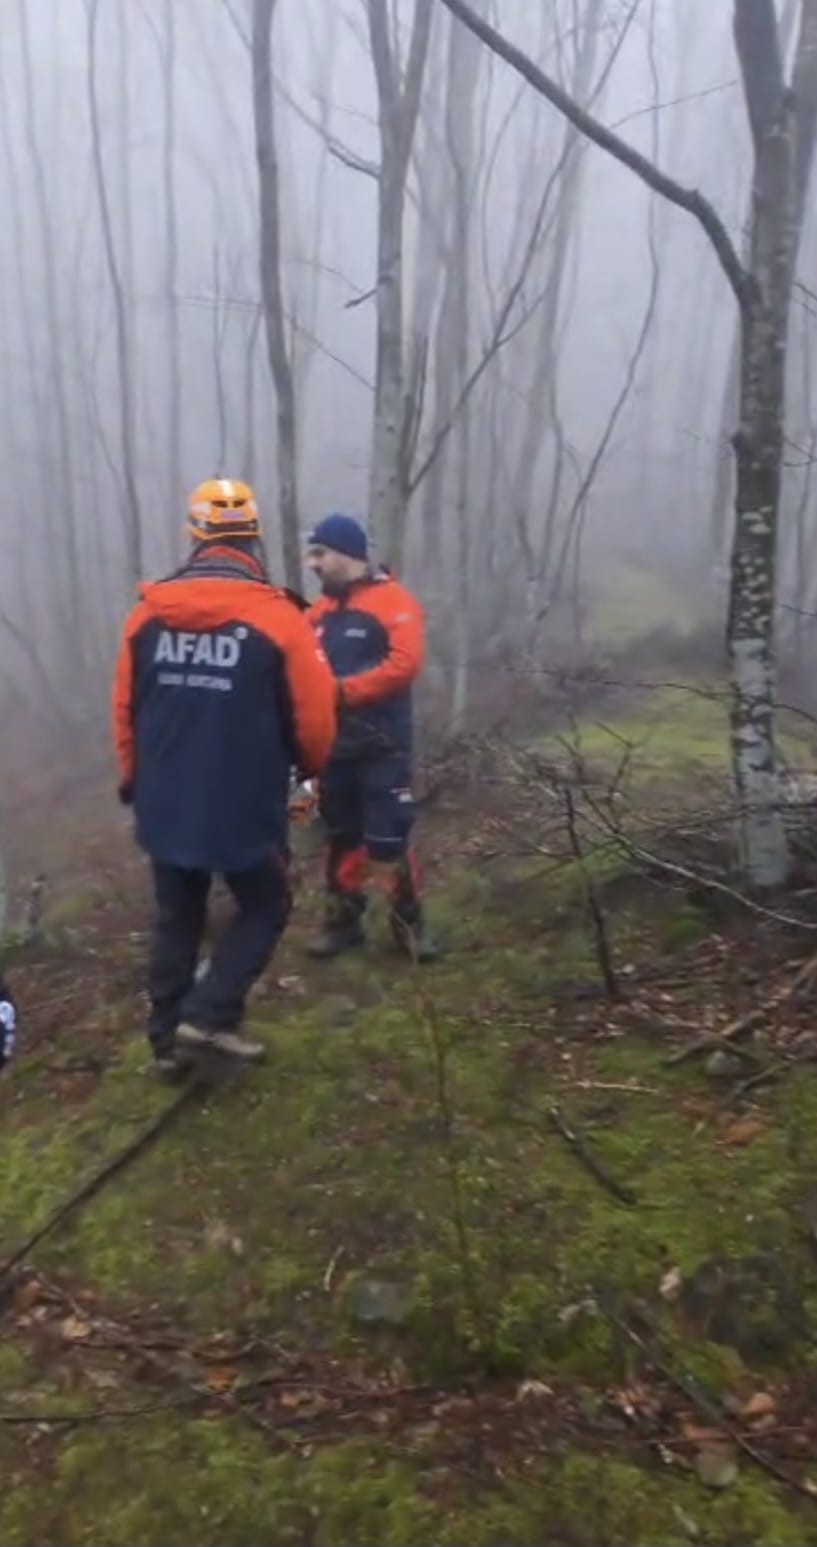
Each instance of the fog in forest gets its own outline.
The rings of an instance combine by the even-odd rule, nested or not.
[[[493,678],[518,666],[520,678],[638,646],[647,671],[658,635],[723,645],[732,521],[738,305],[702,226],[585,138],[436,0],[195,0],[8,0],[0,48],[1,434],[6,493],[0,614],[2,666],[4,777],[16,779],[53,744],[104,757],[108,685],[118,627],[140,577],[166,573],[183,555],[185,491],[209,475],[245,477],[258,488],[274,575],[300,585],[299,557],[311,522],[331,509],[366,515],[379,555],[409,577],[431,613],[432,682],[447,730],[478,729]],[[685,187],[701,189],[740,253],[746,248],[752,172],[751,138],[729,7],[702,0],[474,0],[473,7],[604,123]],[[817,424],[812,357],[813,204],[808,205],[792,302],[777,602],[787,659],[809,658],[815,604],[812,476]],[[783,47],[794,54],[799,6],[779,7]]]

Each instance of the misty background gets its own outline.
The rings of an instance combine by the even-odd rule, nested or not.
[[[280,0],[271,8],[272,143],[277,156],[280,285],[297,436],[296,522],[302,541],[314,519],[332,508],[368,515],[380,555],[396,563],[430,609],[436,686],[453,731],[474,724],[493,672],[516,662],[527,675],[629,636],[661,627],[720,636],[731,520],[736,302],[699,227],[586,141],[434,2],[405,180],[401,252],[400,486],[391,518],[381,518],[371,480],[379,379],[392,367],[377,329],[378,221],[388,170],[366,0]],[[263,283],[258,161],[259,15],[265,0],[8,0],[0,46],[0,305],[0,439],[6,496],[0,588],[0,693],[4,701],[3,776],[18,777],[52,736],[82,752],[104,742],[107,687],[118,630],[139,578],[167,572],[184,554],[184,495],[203,477],[244,477],[257,487],[274,577],[295,579],[282,539],[278,421]],[[739,247],[746,218],[752,156],[728,8],[703,0],[484,0],[478,9],[639,149],[714,202]],[[792,326],[782,551],[783,641],[795,660],[808,652],[817,600],[812,482],[817,423],[812,350],[817,284],[813,210],[803,239]],[[422,0],[384,5],[395,73],[406,72]],[[792,45],[796,4],[779,6],[784,37]]]

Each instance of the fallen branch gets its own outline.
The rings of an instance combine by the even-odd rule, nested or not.
[[[676,1066],[704,1052],[716,1049],[726,1049],[739,1055],[746,1052],[735,1045],[741,1039],[749,1035],[765,1020],[768,1015],[790,1001],[801,989],[812,986],[817,973],[817,954],[812,954],[800,967],[789,984],[750,1011],[733,1020],[722,1032],[705,1034],[669,1056],[666,1061],[668,1066]]]
[[[160,1412],[187,1406],[198,1406],[204,1401],[207,1393],[177,1393],[160,1401],[151,1402],[138,1407],[101,1409],[94,1411],[48,1411],[41,1414],[0,1412],[0,1425],[37,1427],[89,1425],[110,1422],[124,1422],[154,1415]]]
[[[620,1203],[628,1207],[635,1207],[639,1201],[632,1190],[615,1179],[600,1160],[593,1154],[586,1140],[566,1118],[562,1110],[556,1103],[552,1103],[543,1114],[532,1104],[527,1108],[539,1118],[544,1114],[553,1127],[593,1178]],[[540,1123],[531,1119],[521,1119],[539,1139],[543,1140]]]
[[[584,1091],[592,1091],[615,1092],[630,1094],[636,1093],[656,1096],[662,1094],[658,1087],[641,1085],[636,1083],[599,1082],[587,1079],[572,1082],[575,1088]]]
[[[45,1222],[29,1235],[0,1267],[0,1291],[7,1284],[13,1273],[39,1244],[54,1233],[70,1219],[110,1181],[138,1157],[168,1129],[185,1107],[201,1094],[205,1086],[196,1080],[189,1084],[132,1140],[97,1171],[49,1215]]]
[[[629,1207],[635,1206],[638,1201],[634,1192],[628,1187],[616,1180],[594,1154],[581,1134],[569,1123],[558,1105],[554,1103],[548,1109],[547,1115],[553,1127],[577,1156],[586,1169],[602,1187],[606,1189],[617,1201]]]
[[[657,855],[626,835],[604,815],[585,788],[583,794],[591,815],[589,819],[604,832],[613,845],[652,870],[658,871],[710,892],[727,897],[753,913],[789,928],[817,931],[817,924],[765,906],[747,894],[713,876]]]
[[[331,1294],[336,1269],[341,1259],[345,1252],[345,1245],[340,1245],[333,1254],[329,1262],[324,1275],[322,1287],[325,1293]]]
[[[701,1389],[697,1382],[683,1373],[679,1373],[622,1318],[613,1313],[609,1319],[646,1358],[655,1372],[661,1376],[694,1407],[696,1411],[707,1423],[715,1426],[754,1464],[783,1485],[813,1500],[815,1496],[812,1485],[792,1476],[769,1457],[760,1451],[731,1424],[718,1400]]]
[[[586,906],[593,929],[598,963],[609,997],[614,1000],[621,998],[620,988],[613,964],[607,921],[584,854],[577,827],[575,804],[572,790],[566,784],[563,788],[567,827],[571,851],[580,870]]]

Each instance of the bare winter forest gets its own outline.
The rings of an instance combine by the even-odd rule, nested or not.
[[[392,6],[211,0],[202,5],[11,0],[2,38],[3,327],[1,364],[3,457],[25,514],[7,522],[2,591],[4,717],[20,728],[2,747],[7,771],[19,776],[33,742],[86,747],[102,735],[101,708],[115,633],[134,584],[179,559],[184,492],[203,476],[229,472],[258,483],[277,572],[299,585],[303,532],[328,508],[367,512],[381,552],[418,583],[435,622],[435,671],[451,729],[473,728],[492,679],[509,660],[535,673],[637,632],[638,603],[651,595],[644,628],[723,640],[730,586],[741,339],[752,311],[775,362],[764,401],[743,405],[742,438],[767,438],[782,481],[777,582],[766,559],[782,650],[807,679],[813,634],[813,292],[810,175],[815,93],[810,7],[783,6],[773,48],[771,6],[744,4],[736,49],[730,5],[613,0],[474,8],[543,70],[555,87],[628,146],[635,171],[562,114],[437,0]],[[765,739],[763,695],[774,698],[766,638],[756,669],[736,657],[745,720]],[[786,427],[777,422],[785,318],[789,327]],[[742,505],[776,505],[776,487],[741,491]],[[754,564],[749,536],[735,564]],[[770,208],[763,178],[784,203]]]
[[[6,492],[0,544],[0,829],[7,953],[28,1027],[0,1098],[0,1454],[2,1547],[167,1544],[591,1547],[817,1543],[816,1085],[817,773],[817,0],[4,0],[0,48],[0,453]],[[304,967],[302,925],[318,889],[312,830],[297,833],[302,897],[283,952],[252,1005],[275,1057],[256,1083],[168,1098],[144,1086],[140,996],[148,919],[143,872],[115,805],[109,726],[110,683],[122,621],[143,579],[169,574],[184,557],[187,492],[211,477],[243,479],[257,490],[272,578],[307,594],[306,535],[327,512],[351,512],[426,608],[429,650],[419,701],[421,840],[444,955],[431,976],[376,958],[318,973]]]

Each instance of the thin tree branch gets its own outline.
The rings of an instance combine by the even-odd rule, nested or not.
[[[308,127],[321,138],[329,154],[340,163],[350,169],[367,176],[376,181],[380,178],[380,169],[378,163],[358,155],[333,135],[299,103],[284,84],[279,75],[275,74],[274,81],[276,91],[293,113]]]
[[[507,40],[495,28],[475,14],[465,0],[439,0],[452,14],[487,46],[526,79],[537,92],[556,107],[584,135],[633,172],[654,191],[694,217],[705,231],[741,307],[746,308],[754,296],[754,287],[723,222],[713,206],[698,190],[686,187],[662,171],[648,159],[578,105],[563,88],[543,71],[521,50]]]
[[[92,1199],[108,1181],[118,1174],[144,1152],[176,1119],[191,1102],[199,1098],[204,1087],[200,1080],[194,1080],[186,1086],[147,1126],[92,1174],[89,1178],[72,1192],[11,1254],[0,1266],[0,1290],[4,1289],[12,1274],[41,1242],[54,1233],[86,1203]]]

